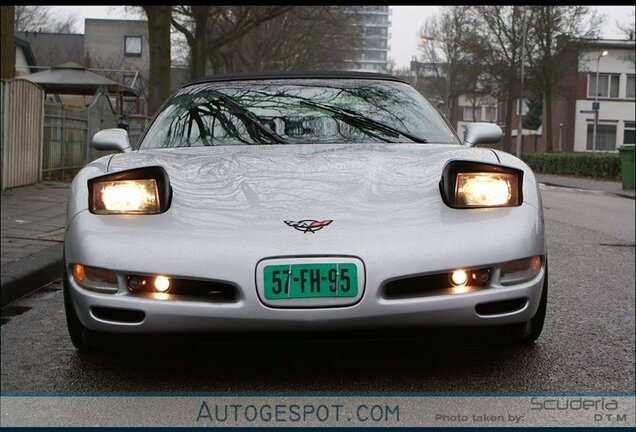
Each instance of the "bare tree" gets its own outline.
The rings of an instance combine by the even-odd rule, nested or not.
[[[10,79],[15,77],[15,51],[14,28],[14,6],[0,6],[0,25],[1,29],[0,36],[0,49],[2,53],[0,63],[1,67],[0,76],[1,79]]]
[[[263,23],[291,10],[294,6],[175,6],[173,10],[172,25],[185,36],[191,51],[192,71],[192,78],[199,78],[206,75],[206,65],[209,60],[215,73],[222,72],[225,67],[220,50],[226,45],[239,39]]]
[[[584,6],[531,6],[530,11],[530,24],[528,28],[528,39],[532,42],[528,45],[535,48],[530,52],[532,68],[530,69],[533,87],[544,96],[545,117],[543,123],[545,126],[546,149],[550,153],[553,149],[553,140],[552,107],[553,97],[562,90],[564,76],[562,72],[566,62],[571,60],[566,53],[571,49],[577,38],[596,38],[599,34],[602,18],[588,7]]]
[[[52,7],[48,6],[32,5],[15,5],[15,18],[14,27],[16,32],[37,32],[60,33],[73,33],[76,27],[77,21],[77,17],[72,14],[66,17],[60,17],[54,12]]]
[[[617,26],[621,31],[626,40],[634,41],[635,29],[635,13],[633,9],[631,12],[631,18],[627,22],[621,23],[616,23]],[[636,56],[634,50],[630,50],[621,57],[621,60],[631,64],[633,70],[636,66]]]
[[[632,10],[630,16],[631,18],[624,22],[623,23],[617,22],[616,23],[617,28],[619,29],[627,40],[634,40],[634,36],[636,29],[635,12],[636,11]]]
[[[223,71],[227,73],[234,72],[300,70],[331,70],[344,68],[346,60],[354,55],[354,48],[361,45],[360,30],[356,25],[357,17],[351,8],[331,6],[313,6],[311,7],[297,7],[275,18],[263,23],[238,40],[219,49],[219,54],[223,63]]]
[[[463,38],[464,49],[477,57],[483,64],[487,73],[495,79],[502,95],[505,99],[505,121],[503,147],[504,151],[511,152],[511,138],[513,115],[513,110],[519,78],[521,55],[523,6],[510,6],[491,5],[487,6],[475,6],[471,7],[476,23],[468,29]]]
[[[459,6],[440,7],[440,15],[429,18],[420,29],[420,41],[419,46],[423,59],[429,62],[434,75],[432,82],[438,93],[442,97],[447,110],[448,118],[455,127],[458,119],[458,102],[459,96],[465,93],[477,93],[479,75],[483,72],[477,58],[465,49],[464,39],[469,30],[473,25],[469,7]]]
[[[171,42],[170,37],[171,15],[171,6],[143,6],[144,11],[148,19],[148,29],[149,55],[150,59],[148,83],[148,114],[153,115],[170,93]]]

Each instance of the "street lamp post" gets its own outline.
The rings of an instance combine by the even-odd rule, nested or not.
[[[592,151],[595,152],[596,150],[597,131],[599,114],[598,96],[599,78],[599,66],[601,57],[608,55],[608,51],[604,51],[598,56],[597,61],[596,74],[595,91],[594,118],[592,146]]]

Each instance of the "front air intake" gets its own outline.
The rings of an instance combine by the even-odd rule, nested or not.
[[[510,300],[477,304],[475,307],[477,314],[481,316],[486,316],[499,315],[516,312],[522,309],[527,305],[528,299],[526,298],[519,298]]]
[[[115,308],[101,307],[91,307],[91,311],[94,317],[101,320],[119,323],[134,324],[141,323],[145,317],[144,311]]]

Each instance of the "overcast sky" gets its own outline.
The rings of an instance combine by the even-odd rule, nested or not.
[[[391,35],[389,56],[395,63],[397,68],[408,67],[413,56],[418,56],[417,46],[419,30],[426,18],[436,14],[439,6],[391,6],[392,14],[390,18],[391,24],[390,31]],[[78,19],[79,27],[76,31],[84,33],[84,18],[94,18],[131,19],[137,18],[126,13],[121,6],[55,6],[59,13],[63,15],[74,14]],[[616,25],[617,21],[625,24],[632,16],[635,6],[592,6],[607,16],[602,36],[609,39],[618,38],[620,34]]]

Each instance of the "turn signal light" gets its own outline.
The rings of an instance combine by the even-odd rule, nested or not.
[[[115,272],[103,268],[91,267],[80,264],[72,264],[71,269],[74,280],[82,287],[88,290],[107,293],[116,293],[118,289],[117,276]]]
[[[541,268],[541,256],[532,256],[532,257],[511,261],[506,263],[501,266],[500,281],[502,285],[508,285],[522,283],[530,280],[537,276]]]

